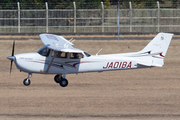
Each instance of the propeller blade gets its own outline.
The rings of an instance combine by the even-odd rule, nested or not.
[[[10,74],[11,74],[13,62],[14,61],[14,55],[15,43],[15,39],[13,42],[12,55],[11,55],[13,58],[12,60],[11,58],[10,70]]]
[[[12,55],[10,56],[14,56],[14,52],[15,44],[15,39],[13,42]]]
[[[10,70],[10,74],[11,74],[12,68],[13,60],[11,60]]]

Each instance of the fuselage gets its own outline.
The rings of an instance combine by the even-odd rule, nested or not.
[[[21,71],[29,73],[51,74],[65,74],[74,73],[93,72],[98,72],[114,70],[130,69],[134,68],[138,68],[142,67],[137,64],[137,61],[140,60],[138,56],[136,56],[136,53],[119,54],[101,55],[87,55],[82,52],[82,58],[71,58],[70,54],[73,54],[71,53],[67,53],[67,57],[66,58],[62,57],[54,57],[53,54],[54,54],[52,50],[51,50],[48,55],[49,56],[44,56],[38,53],[27,53],[15,55],[15,59],[14,61],[18,69]]]

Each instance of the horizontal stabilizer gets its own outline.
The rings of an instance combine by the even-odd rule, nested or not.
[[[145,63],[146,62],[142,63],[138,62],[137,64],[145,66],[151,66],[153,64]]]
[[[162,65],[158,64],[151,64],[143,62],[144,63],[136,63],[143,66],[152,67],[162,67]]]

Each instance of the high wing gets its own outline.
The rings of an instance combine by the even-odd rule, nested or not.
[[[74,45],[73,43],[65,39],[64,37],[56,35],[50,34],[40,34],[40,36],[39,34],[40,38],[44,45],[45,45],[50,49],[57,51],[66,52],[83,52],[82,50],[74,48],[74,47],[71,46]]]

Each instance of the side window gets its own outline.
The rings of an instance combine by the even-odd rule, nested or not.
[[[51,57],[53,57],[55,52],[53,49],[52,52]]]
[[[65,52],[57,52],[56,56],[57,54],[57,57],[62,58],[67,58],[67,53]]]
[[[80,59],[84,57],[82,53],[70,53],[70,59]]]
[[[52,53],[52,57],[54,54],[55,53],[56,56],[54,57],[59,58],[67,58],[67,53],[65,52],[54,52],[53,50],[54,53]]]

